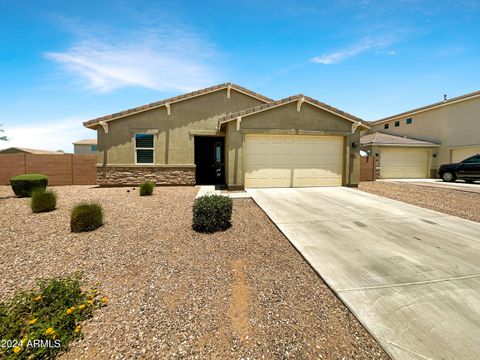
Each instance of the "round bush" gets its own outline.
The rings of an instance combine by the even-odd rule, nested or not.
[[[193,206],[193,228],[195,231],[208,233],[228,229],[231,225],[232,206],[233,204],[232,200],[228,197],[219,195],[206,195],[196,199]]]
[[[100,204],[94,203],[81,203],[74,207],[71,213],[70,227],[72,232],[83,232],[92,231],[102,226],[103,222],[103,210]]]
[[[31,208],[34,213],[47,212],[54,210],[56,207],[57,198],[55,193],[52,191],[45,190],[42,188],[37,188],[32,191],[31,198]]]
[[[155,183],[148,181],[144,182],[140,185],[140,196],[148,196],[153,194],[154,186],[155,188]]]
[[[26,174],[24,175],[19,175],[11,178],[10,182],[13,191],[17,197],[30,197],[33,190],[37,188],[41,188],[41,189],[45,190],[48,184],[48,176],[41,174]]]

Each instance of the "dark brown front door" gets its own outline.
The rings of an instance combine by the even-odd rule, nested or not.
[[[200,185],[216,185],[225,183],[224,167],[224,137],[195,136],[195,153],[196,175],[196,183]]]

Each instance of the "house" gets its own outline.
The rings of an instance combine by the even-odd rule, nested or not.
[[[80,140],[73,143],[74,147],[74,154],[84,155],[87,154],[96,154],[97,148],[97,140],[95,139],[83,139],[85,140]]]
[[[361,140],[362,147],[372,149],[372,154],[376,155],[377,176],[381,178],[414,178],[435,177],[438,166],[447,163],[460,161],[470,156],[480,152],[480,91],[479,91],[446,100],[411,110],[369,123],[370,129],[364,133]]]
[[[104,186],[121,185],[133,185],[148,179],[164,185],[225,184],[230,189],[240,189],[246,187],[290,187],[335,185],[356,186],[359,181],[360,162],[357,153],[360,141],[360,130],[369,128],[358,118],[304,95],[297,95],[276,101],[235,84],[225,83],[91,120],[84,123],[86,127],[97,131],[97,183]]]
[[[48,155],[52,155],[50,154],[60,155],[64,154],[64,152],[60,150],[56,151],[44,150],[27,148],[13,147],[12,147],[0,150],[0,154],[27,154]]]
[[[434,157],[437,153],[439,145],[435,143],[401,136],[392,135],[380,132],[375,132],[361,136],[361,148],[371,154],[375,160],[376,178],[425,178],[435,176],[431,172],[433,165]]]

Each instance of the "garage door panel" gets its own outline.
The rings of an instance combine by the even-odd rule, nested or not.
[[[457,149],[452,149],[452,163],[456,163],[461,161],[471,156],[478,154],[480,154],[480,146],[477,147]]]
[[[394,149],[381,149],[380,165],[381,169],[380,174],[380,178],[424,178],[428,176],[428,149],[423,149],[392,148]]]
[[[287,187],[318,186],[342,186],[343,152],[343,137],[337,137],[296,135],[259,135],[247,134],[245,141],[245,187]]]

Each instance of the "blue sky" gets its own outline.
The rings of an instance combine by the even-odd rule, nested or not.
[[[273,98],[303,93],[367,120],[373,120],[412,108],[441,100],[444,93],[451,97],[480,89],[480,1],[361,1],[268,1],[239,0],[235,1],[84,1],[0,0],[0,122],[11,141],[0,143],[0,147],[17,146],[72,151],[71,141],[95,137],[95,133],[82,127],[81,123],[92,118],[215,84],[231,81]]]

